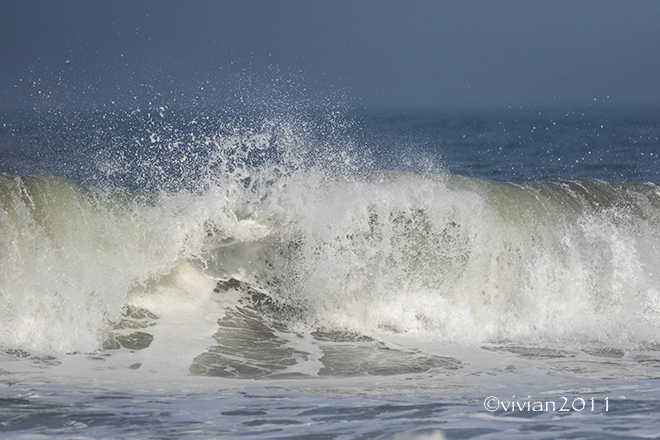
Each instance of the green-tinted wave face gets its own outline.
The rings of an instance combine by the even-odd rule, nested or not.
[[[82,187],[62,178],[1,176],[0,293],[3,304],[0,343],[5,347],[39,351],[90,351],[131,335],[116,331],[128,306],[151,313],[161,321],[200,319],[205,311],[184,312],[189,305],[212,301],[220,311],[239,306],[234,296],[247,298],[257,314],[287,327],[370,334],[395,332],[471,344],[510,341],[527,344],[626,347],[660,343],[656,330],[660,316],[660,267],[656,258],[659,248],[660,189],[654,184],[623,183],[611,184],[595,180],[563,180],[534,183],[497,182],[453,176],[422,176],[411,174],[372,174],[365,178],[323,179],[313,173],[300,173],[267,185],[215,186],[202,193],[189,192],[146,194]],[[233,311],[219,326],[215,337],[222,350],[230,350],[222,334]],[[194,267],[199,281],[188,281],[187,266]],[[141,340],[154,336],[147,327]]]
[[[154,335],[149,327],[136,336],[119,328],[128,307],[153,314],[158,323],[204,320],[205,304],[213,304],[219,314],[215,337],[219,348],[199,359],[200,368],[233,346],[222,328],[243,326],[237,307],[251,306],[258,320],[275,319],[283,328],[349,332],[363,336],[391,332],[470,344],[510,341],[523,344],[628,347],[660,343],[656,330],[660,316],[660,267],[656,258],[659,248],[660,189],[654,184],[625,183],[613,184],[587,179],[561,180],[538,183],[497,182],[453,176],[423,176],[401,173],[373,174],[361,178],[325,179],[311,171],[283,177],[266,185],[213,186],[204,192],[144,193],[83,187],[54,176],[25,177],[1,176],[0,295],[3,303],[0,342],[4,347],[47,352],[91,351],[139,339],[151,342]]]
[[[468,179],[455,176],[436,179],[407,175],[328,185],[318,198],[324,200],[323,206],[314,206],[297,224],[304,238],[297,255],[301,294],[319,312],[321,322],[353,329],[431,334],[442,339],[466,342],[503,341],[524,341],[528,343],[559,344],[573,343],[640,344],[656,340],[658,268],[654,258],[659,241],[657,223],[660,198],[656,185],[631,183],[613,185],[593,180],[569,180],[538,183],[504,183]]]
[[[87,352],[103,349],[163,350],[180,342],[201,371],[232,371],[223,361],[228,352],[241,349],[228,327],[245,328],[263,320],[265,344],[284,356],[272,368],[288,375],[287,360],[300,355],[272,331],[331,332],[371,337],[378,333],[399,334],[465,344],[480,344],[507,341],[523,345],[622,348],[660,344],[657,332],[660,298],[659,232],[660,192],[656,184],[578,179],[546,180],[547,175],[622,175],[627,160],[649,161],[643,176],[653,176],[655,129],[645,122],[611,118],[612,128],[603,129],[605,122],[576,115],[553,115],[537,138],[537,120],[502,114],[479,121],[470,119],[345,119],[337,112],[309,115],[301,107],[284,112],[267,108],[260,113],[178,114],[164,108],[151,112],[57,116],[22,124],[8,120],[0,153],[6,173],[0,175],[0,347],[37,352]],[[155,321],[142,329],[124,327],[137,309]],[[327,370],[339,371],[332,348],[327,349]],[[473,171],[470,178],[456,174],[452,160]],[[541,176],[537,182],[504,181],[513,176]],[[249,307],[258,317],[241,319],[239,309]],[[607,132],[612,153],[598,148]],[[424,130],[422,138],[404,136],[416,127]],[[479,157],[491,159],[486,170],[479,171]],[[244,370],[260,376],[260,370],[249,362]],[[602,174],[587,172],[600,164]],[[645,149],[637,150],[642,135]]]

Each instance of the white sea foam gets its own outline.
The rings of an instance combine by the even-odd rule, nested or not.
[[[120,437],[150,430],[158,435],[284,437],[314,435],[425,438],[448,436],[546,436],[558,428],[557,412],[525,413],[526,402],[586,401],[588,410],[561,415],[561,426],[573,435],[607,433],[611,426],[637,426],[635,434],[653,432],[656,395],[660,268],[658,264],[660,192],[656,185],[575,179],[539,182],[495,182],[439,173],[386,172],[355,166],[360,160],[347,143],[318,143],[309,126],[273,119],[242,129],[170,134],[151,125],[140,147],[111,144],[97,152],[94,178],[74,180],[47,175],[24,177],[0,175],[0,380],[9,432]],[[485,396],[519,404],[517,414],[488,413]]]
[[[660,315],[659,268],[653,256],[660,242],[652,217],[639,215],[628,206],[623,189],[614,191],[623,199],[604,210],[584,199],[565,207],[572,188],[534,186],[503,188],[499,184],[414,175],[373,175],[366,179],[321,179],[317,174],[304,173],[282,178],[267,188],[243,187],[236,197],[218,185],[200,194],[185,192],[150,197],[82,188],[63,179],[45,176],[34,178],[3,177],[2,299],[2,346],[51,352],[95,351],[127,304],[147,308],[166,321],[198,320],[217,280],[233,277],[258,288],[280,303],[298,307],[305,312],[289,319],[311,326],[371,334],[399,332],[469,344],[503,341],[539,344],[600,344],[627,347],[659,342],[655,330]],[[190,285],[190,264],[197,266],[197,280]],[[637,197],[657,197],[645,190],[638,190]],[[651,203],[633,208],[649,211]],[[554,211],[552,216],[540,216],[537,212]],[[186,294],[171,294],[172,288]],[[198,308],[191,316],[185,311]]]
[[[469,345],[506,342],[547,346],[600,346],[628,348],[660,343],[656,330],[660,317],[660,267],[655,257],[660,246],[658,220],[660,201],[655,184],[609,184],[594,180],[569,180],[540,183],[500,183],[441,174],[421,174],[362,170],[359,147],[337,134],[320,139],[313,132],[319,128],[297,120],[267,118],[246,128],[221,126],[215,132],[183,133],[155,138],[149,148],[135,152],[139,177],[155,182],[144,189],[128,190],[112,185],[89,186],[48,175],[32,177],[1,176],[0,249],[1,347],[37,353],[92,352],[101,347],[129,307],[146,309],[160,318],[158,328],[195,328],[199,322],[212,322],[198,328],[207,336],[225,309],[235,307],[238,296],[256,293],[280,310],[277,318],[290,328],[350,331],[367,335],[404,334]],[[108,178],[124,176],[128,151],[111,149],[99,151],[100,169]],[[233,278],[242,285],[230,293],[212,292],[216,283]],[[321,128],[341,131],[335,121]]]

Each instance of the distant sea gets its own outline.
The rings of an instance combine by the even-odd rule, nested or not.
[[[55,438],[109,438],[453,439],[646,438],[657,436],[660,411],[660,108],[511,109],[468,111],[365,112],[311,109],[292,104],[288,109],[247,111],[157,107],[69,112],[19,111],[0,113],[0,437],[23,439]]]

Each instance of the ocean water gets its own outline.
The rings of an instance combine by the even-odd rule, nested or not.
[[[516,109],[472,111],[364,113],[294,106],[256,111],[144,109],[67,112],[6,112],[0,115],[0,438],[252,438],[345,439],[656,438],[660,413],[660,110],[651,108]]]

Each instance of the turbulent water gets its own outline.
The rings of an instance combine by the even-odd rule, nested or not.
[[[378,438],[635,438],[653,435],[660,403],[656,381],[660,376],[660,193],[658,184],[660,131],[656,109],[356,115],[327,111],[253,114],[173,112],[164,107],[140,112],[57,114],[3,114],[0,125],[0,432],[11,437],[65,436],[81,438],[151,437]]]

